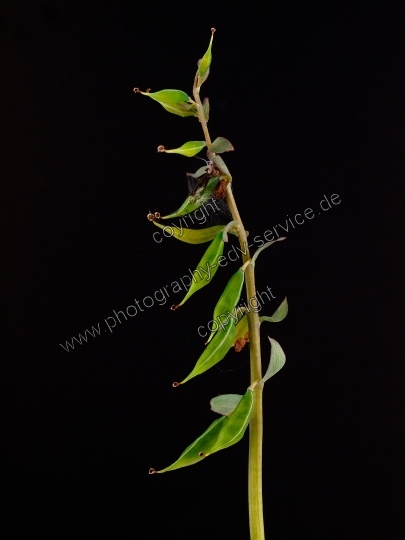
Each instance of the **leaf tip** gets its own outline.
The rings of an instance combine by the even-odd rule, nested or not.
[[[181,385],[181,382],[173,382],[172,385],[172,387],[176,388],[177,387]]]
[[[155,468],[150,468],[148,472],[148,474],[156,474],[159,472],[154,469]]]
[[[170,308],[173,312],[174,311],[178,309],[180,305],[173,304]]]
[[[159,145],[157,149],[158,154],[159,153],[164,152],[166,152],[166,150],[164,146],[163,145]]]

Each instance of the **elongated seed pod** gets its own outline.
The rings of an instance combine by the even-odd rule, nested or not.
[[[223,325],[223,317],[227,322],[232,316],[240,297],[244,281],[245,273],[243,268],[239,268],[229,280],[214,309],[213,318],[217,325],[216,329],[213,329],[207,343],[209,343],[220,326]]]
[[[192,281],[189,290],[184,298],[177,307],[182,305],[198,290],[210,283],[218,268],[218,258],[222,255],[224,247],[223,232],[223,228],[220,230],[210,244],[196,268],[192,273]]]

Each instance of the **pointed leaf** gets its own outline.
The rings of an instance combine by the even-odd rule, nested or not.
[[[271,317],[265,316],[261,316],[260,318],[260,322],[279,322],[283,320],[287,315],[288,311],[288,306],[287,299],[286,297]]]
[[[239,268],[233,275],[228,282],[215,307],[212,320],[216,322],[217,326],[216,330],[212,330],[209,338],[206,343],[210,342],[213,337],[220,326],[223,325],[223,317],[227,322],[231,317],[239,300],[244,281],[245,273],[243,268]]]
[[[210,152],[217,153],[221,153],[231,151],[235,150],[234,149],[234,148],[230,141],[222,137],[217,137],[208,149]]]
[[[190,141],[175,149],[167,150],[162,146],[158,146],[158,152],[175,153],[183,155],[187,157],[192,157],[201,151],[207,144],[203,141]]]
[[[181,241],[192,244],[199,244],[211,241],[215,238],[218,233],[223,230],[224,226],[222,225],[213,226],[208,228],[200,229],[192,229],[167,225],[163,225],[154,220],[153,223],[164,231],[164,235],[168,237],[172,236],[173,237]]]
[[[219,433],[228,420],[227,416],[223,416],[212,423],[207,430],[190,445],[185,450],[173,464],[161,470],[157,471],[150,469],[150,474],[157,473],[163,473],[194,464],[202,460],[210,450],[218,437]]]
[[[208,158],[212,161],[221,174],[227,177],[230,182],[232,178],[232,177],[224,161],[220,156],[213,153],[208,150],[207,154]]]
[[[243,396],[234,410],[228,418],[228,422],[224,424],[212,448],[206,455],[226,448],[238,442],[243,436],[250,421],[253,408],[253,393],[249,388],[244,396]]]
[[[250,262],[251,265],[254,266],[257,258],[258,256],[261,252],[262,251],[276,242],[285,240],[287,238],[285,237],[281,237],[276,240],[269,242],[265,243],[264,245],[257,249],[252,258]]]
[[[190,296],[203,287],[209,284],[218,269],[218,258],[222,255],[224,247],[223,232],[223,228],[212,241],[196,268],[192,274],[192,282],[186,295],[177,307],[183,305]]]
[[[225,394],[214,397],[210,402],[211,410],[219,414],[227,416],[234,410],[243,396],[238,394]]]
[[[271,354],[269,366],[264,376],[259,383],[263,383],[274,375],[284,366],[286,359],[284,352],[281,347],[277,341],[269,337],[271,345]]]
[[[201,374],[222,360],[228,351],[233,341],[234,337],[235,327],[231,320],[224,329],[218,332],[207,346],[197,362],[193,370],[184,380],[179,383],[174,383],[174,386],[178,386],[179,384],[183,384],[194,377]]]

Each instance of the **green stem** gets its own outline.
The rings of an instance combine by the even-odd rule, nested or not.
[[[262,452],[263,430],[263,414],[262,399],[263,385],[256,385],[254,393],[254,401],[252,417],[250,422],[249,433],[248,493],[249,505],[250,536],[252,540],[264,540],[263,502],[262,497]],[[260,334],[260,322],[258,313],[251,311],[246,315],[248,319],[251,369],[251,385],[262,378],[261,369]],[[231,183],[228,183],[226,190],[226,197],[233,219],[239,223],[239,239],[244,263],[251,260],[246,233],[232,192]],[[193,94],[197,105],[198,117],[202,127],[207,146],[211,146],[211,140],[204,115],[198,88],[194,82]],[[245,272],[245,278],[247,297],[248,301],[256,296],[254,265],[248,265]]]

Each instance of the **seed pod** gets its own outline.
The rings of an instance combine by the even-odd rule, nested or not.
[[[194,196],[189,196],[184,202],[179,209],[171,214],[164,216],[160,219],[166,219],[180,217],[184,215],[188,214],[194,211],[200,207],[204,202],[208,200],[213,192],[219,181],[219,178],[210,178],[207,182],[205,187],[198,195]]]
[[[216,28],[211,28],[211,37],[208,48],[206,52],[202,58],[198,63],[197,80],[197,86],[200,87],[202,83],[206,80],[209,74],[209,69],[212,59],[212,51],[211,53],[213,37]]]
[[[183,155],[187,157],[193,157],[203,149],[206,145],[205,141],[191,141],[184,143],[181,147],[174,149],[166,150],[163,145],[158,147],[158,152],[175,153]]]
[[[218,225],[203,229],[197,229],[181,228],[173,226],[163,225],[155,221],[152,222],[157,226],[162,229],[166,232],[168,237],[172,236],[177,239],[187,243],[194,244],[198,244],[207,242],[212,241],[216,237],[218,233],[224,229],[224,225]]]
[[[183,117],[190,116],[194,116],[196,112],[195,104],[189,103],[192,99],[184,92],[179,90],[169,89],[164,90],[152,93],[150,92],[141,92],[138,88],[134,88],[134,93],[140,93],[151,98],[159,103],[169,112]]]
[[[184,305],[185,301],[197,291],[208,284],[215,274],[218,268],[218,258],[222,255],[224,247],[223,232],[224,226],[217,234],[204,254],[197,267],[192,274],[192,278],[193,280],[185,297],[178,306]]]
[[[226,326],[225,329],[218,332],[204,350],[191,373],[182,381],[179,383],[173,383],[173,386],[177,386],[186,382],[194,377],[203,373],[223,359],[234,341],[234,337],[235,327],[231,319]]]
[[[191,465],[200,461],[204,458],[211,448],[223,426],[229,420],[225,415],[212,423],[207,430],[190,445],[185,450],[173,464],[161,470],[157,471],[153,469],[148,470],[150,474],[168,472],[183,467]]]
[[[212,423],[207,430],[190,445],[186,449],[174,463],[168,467],[158,471],[152,469],[148,470],[150,474],[168,472],[183,467],[191,465],[200,461],[209,455],[226,448],[236,443],[242,438],[251,418],[253,403],[253,395],[252,391],[248,389],[245,395],[239,397],[241,398],[236,407],[228,416],[223,416]]]
[[[236,271],[228,282],[214,309],[213,320],[216,321],[218,320],[221,325],[221,315],[229,318],[229,314],[234,312],[236,306],[239,300],[243,285],[245,274],[243,266]],[[211,331],[211,334],[206,343],[209,343],[216,332],[218,328]]]

